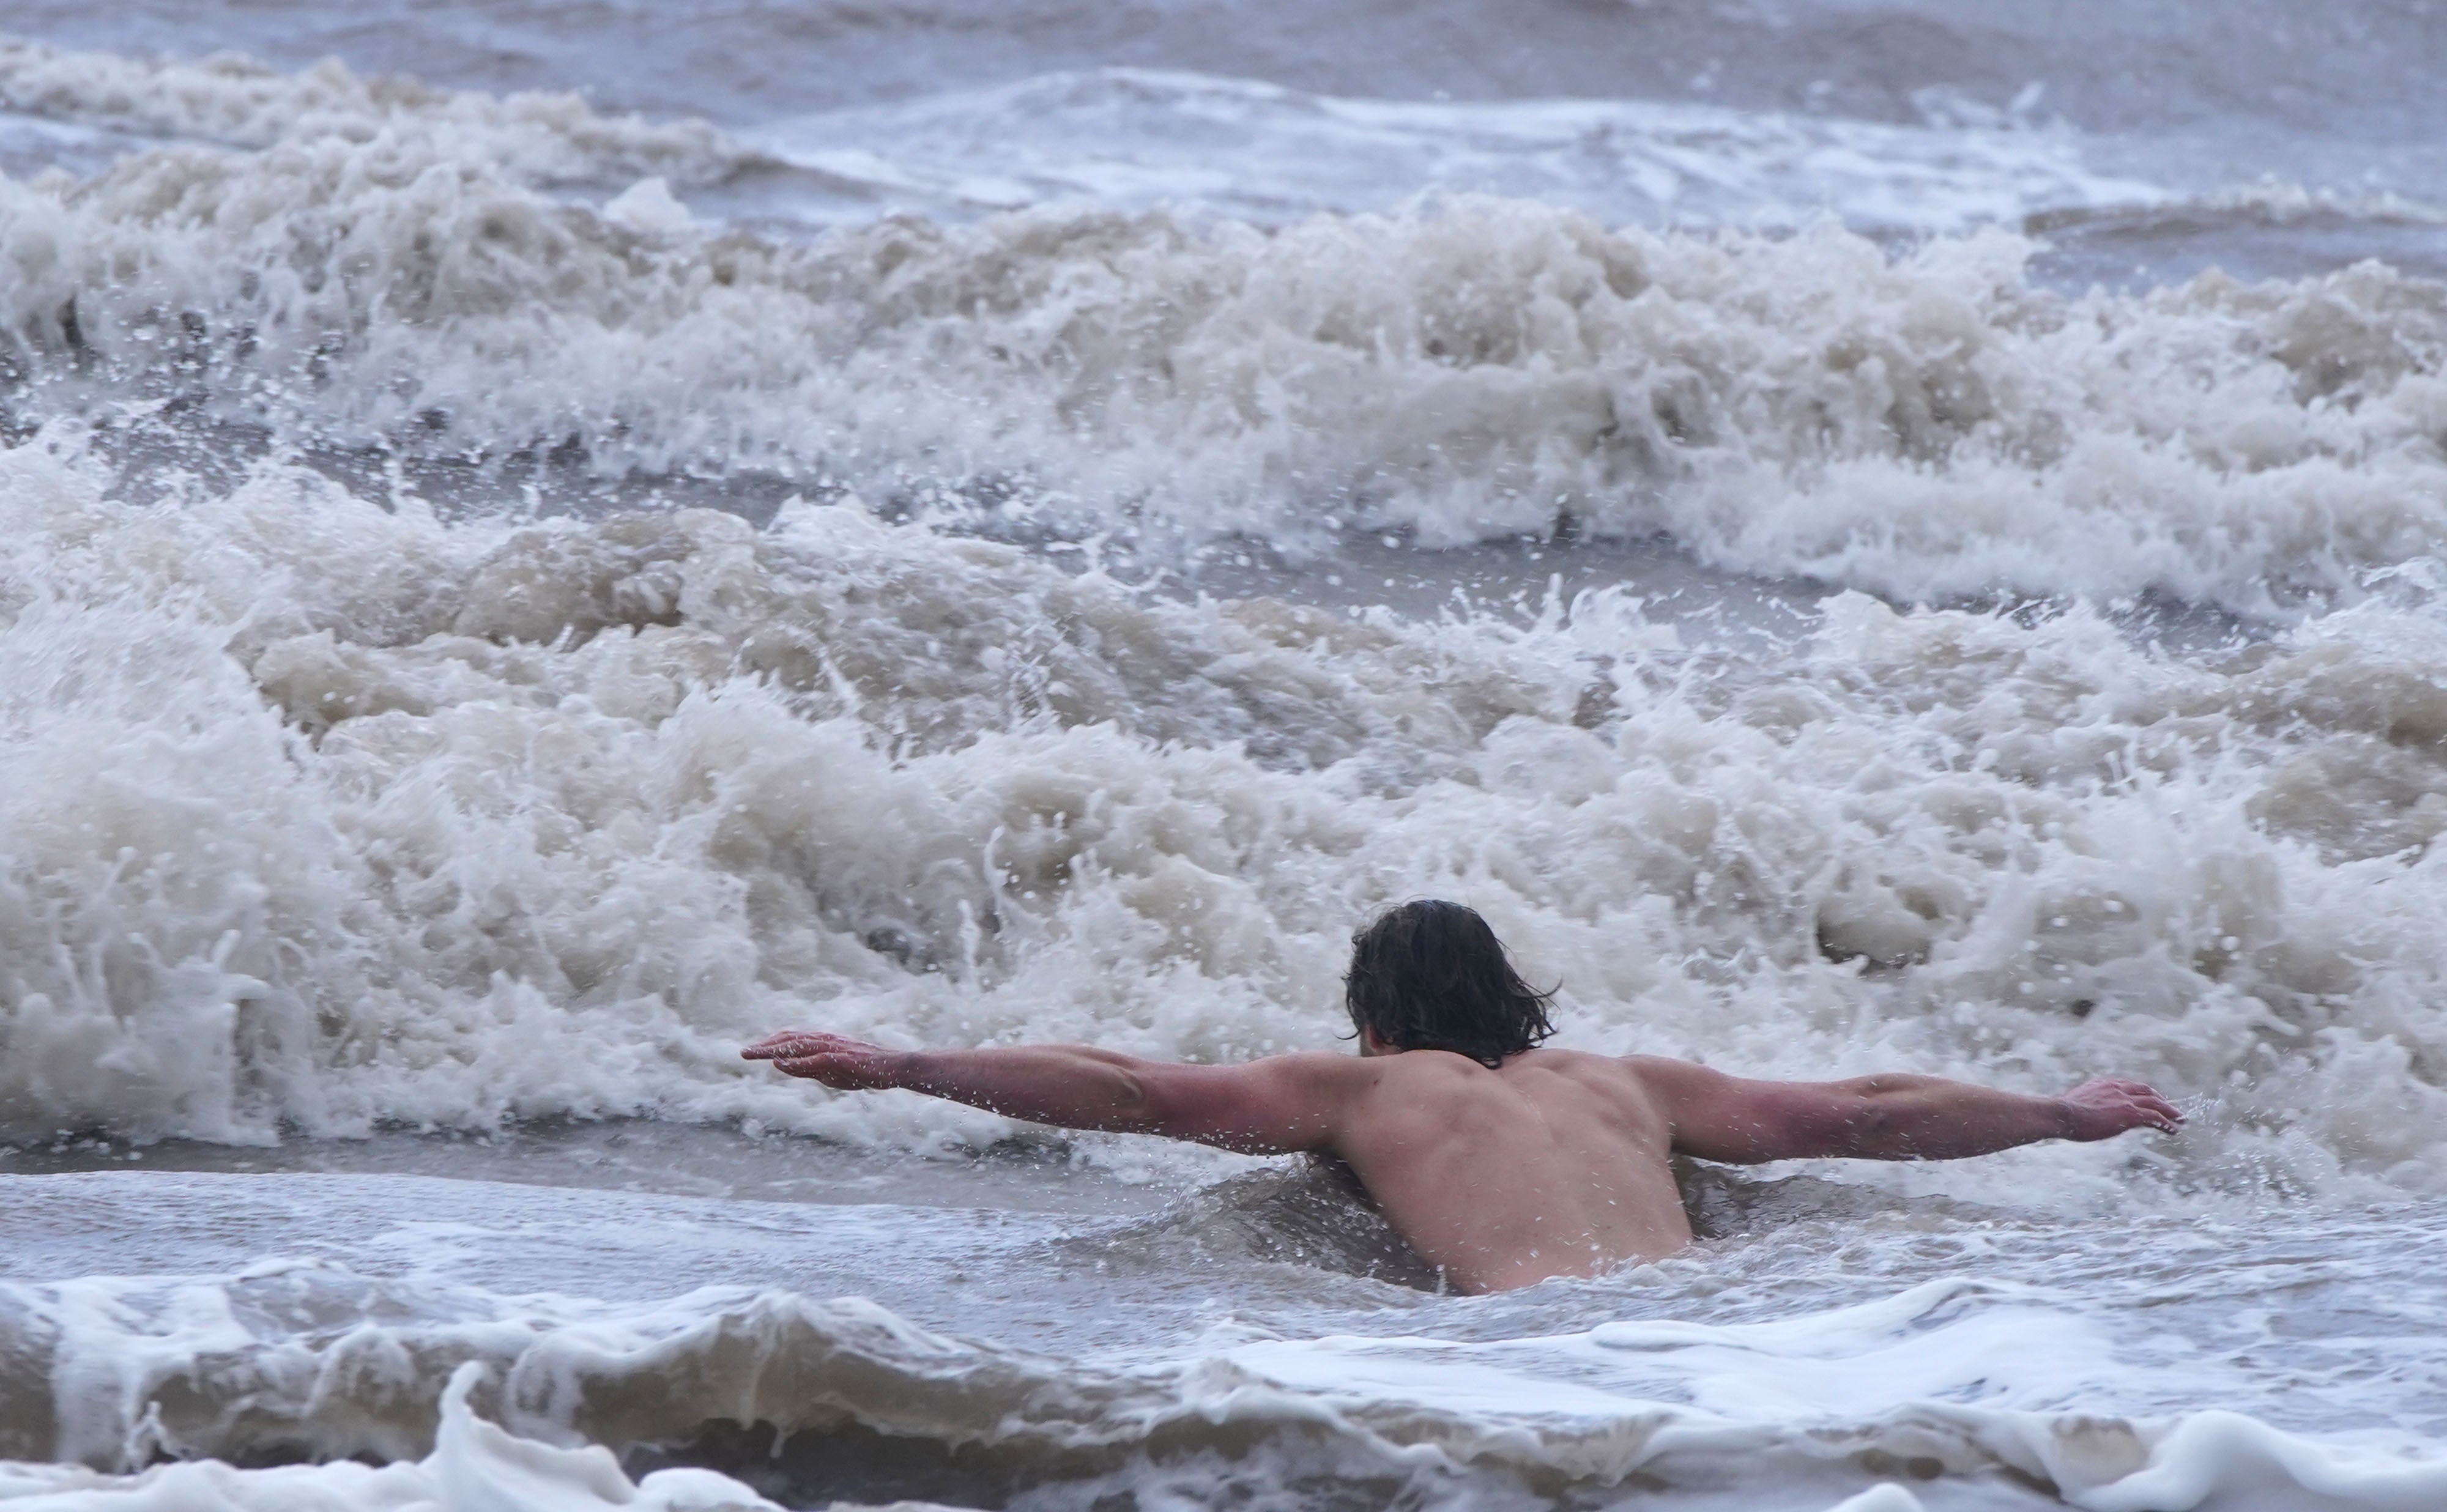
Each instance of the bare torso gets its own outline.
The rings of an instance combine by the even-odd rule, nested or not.
[[[1631,1062],[1572,1051],[1537,1049],[1507,1059],[1499,1070],[1443,1051],[1413,1050],[1367,1062],[1380,1076],[1351,1109],[1334,1146],[1396,1230],[1460,1291],[1500,1291],[1555,1276],[1584,1276],[1627,1259],[1660,1257],[1687,1246],[1693,1238],[1668,1162],[1673,1130]]]

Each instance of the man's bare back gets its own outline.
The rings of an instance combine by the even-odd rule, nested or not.
[[[1950,1159],[2051,1138],[2097,1141],[2135,1127],[2174,1128],[2181,1115],[2149,1087],[2132,1081],[2094,1081],[2059,1098],[2026,1097],[1931,1077],[1894,1075],[1819,1084],[1742,1080],[1684,1061],[1529,1049],[1491,1066],[1437,1049],[1394,1049],[1363,1030],[1360,1056],[1311,1052],[1216,1067],[1147,1061],[1080,1046],[899,1051],[820,1031],[783,1031],[742,1052],[838,1089],[906,1087],[1032,1121],[1076,1128],[1156,1134],[1256,1154],[1318,1151],[1345,1161],[1395,1230],[1458,1291],[1493,1292],[1676,1253],[1693,1240],[1669,1163],[1673,1153],[1741,1163],[1797,1158]]]

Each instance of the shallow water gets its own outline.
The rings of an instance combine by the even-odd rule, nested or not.
[[[979,1507],[2431,1508],[2445,1504],[2446,901],[2432,843],[2447,822],[2447,19],[2423,7],[651,7],[15,6],[0,68],[0,1500],[51,1509],[944,1504]],[[2187,1109],[2186,1131],[1943,1165],[1683,1170],[1700,1245],[1666,1262],[1484,1299],[1447,1296],[1369,1212],[1299,1163],[1046,1130],[905,1094],[830,1095],[735,1059],[739,1044],[793,1022],[914,1045],[1061,1039],[1205,1061],[1333,1045],[1348,929],[1383,902],[1428,893],[1475,904],[1561,1000],[1559,1043],[1799,1078],[1912,1068],[2039,1092],[2109,1072],[2149,1078]]]

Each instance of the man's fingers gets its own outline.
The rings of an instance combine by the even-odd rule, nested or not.
[[[2123,1098],[2135,1104],[2176,1113],[2171,1103],[2151,1085],[2140,1081],[2121,1078],[2099,1078],[2075,1089],[2075,1096],[2083,1092],[2105,1093]]]
[[[740,1054],[747,1059],[777,1060],[795,1055],[827,1052],[838,1047],[854,1046],[857,1042],[825,1031],[804,1030],[787,1030],[777,1032],[743,1049]]]
[[[2164,1098],[2145,1088],[2143,1094],[2134,1097],[2134,1104],[2136,1109],[2151,1125],[2162,1131],[2174,1132],[2182,1122],[2184,1115]]]
[[[786,1075],[814,1080],[829,1087],[847,1090],[867,1089],[893,1085],[889,1074],[894,1053],[881,1046],[825,1030],[781,1030],[741,1049],[744,1059],[768,1061]]]
[[[786,1067],[790,1062],[819,1058],[828,1058],[855,1052],[844,1049],[810,1044],[793,1044],[769,1049],[759,1054],[749,1055],[746,1058],[768,1060],[779,1067]]]
[[[2142,1087],[2134,1096],[2134,1104],[2154,1116],[2180,1123],[2184,1115],[2169,1100],[2147,1087]]]
[[[2073,1102],[2089,1107],[2127,1128],[2146,1126],[2172,1133],[2177,1131],[2186,1115],[2147,1083],[2124,1078],[2100,1078],[2077,1087],[2068,1095]]]
[[[776,1060],[775,1068],[788,1075],[818,1081],[822,1085],[838,1089],[864,1089],[874,1080],[865,1074],[855,1052],[843,1051]]]

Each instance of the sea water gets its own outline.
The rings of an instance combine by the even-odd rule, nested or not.
[[[1071,1507],[2435,1509],[2447,1502],[2447,12],[2426,5],[60,5],[0,11],[0,1503],[34,1509]],[[1349,930],[1414,895],[1475,905],[1559,999],[1557,1044],[1803,1079],[1908,1068],[2044,1094],[2101,1073],[2150,1079],[2187,1110],[2185,1130],[1944,1164],[1682,1169],[1700,1243],[1678,1257],[1485,1298],[1449,1296],[1368,1210],[1299,1163],[1034,1127],[906,1093],[831,1094],[735,1056],[784,1025],[919,1047],[1058,1040],[1204,1062],[1336,1046]]]

